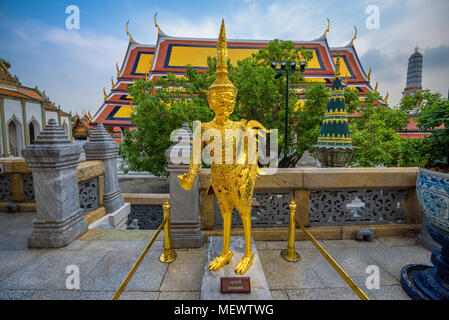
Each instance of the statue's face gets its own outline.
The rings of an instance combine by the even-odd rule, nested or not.
[[[227,118],[233,113],[236,99],[236,94],[232,91],[228,89],[222,90],[212,90],[207,92],[208,101],[210,107],[217,117],[223,117]]]

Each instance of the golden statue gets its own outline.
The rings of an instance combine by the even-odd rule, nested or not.
[[[232,216],[233,206],[238,210],[243,224],[245,245],[245,254],[234,269],[237,274],[244,274],[252,264],[254,257],[251,246],[251,215],[252,197],[256,178],[259,172],[257,161],[257,152],[251,152],[248,140],[254,138],[259,133],[257,127],[267,131],[260,123],[243,119],[239,121],[230,121],[229,116],[233,113],[238,89],[228,80],[227,59],[227,49],[225,28],[223,19],[217,45],[217,53],[218,59],[217,64],[216,79],[207,92],[208,104],[216,116],[210,123],[201,123],[201,142],[209,130],[214,130],[221,135],[221,153],[223,160],[228,152],[232,152],[232,164],[225,161],[212,162],[210,168],[210,184],[207,190],[208,194],[215,193],[223,219],[223,247],[221,255],[215,258],[209,266],[210,271],[217,271],[231,260],[233,253],[229,250],[230,246]],[[182,188],[188,190],[192,188],[201,165],[201,161],[193,161],[195,148],[199,149],[194,140],[189,172],[178,177]],[[245,136],[244,147],[237,151],[239,143],[234,140],[226,140],[229,130],[240,130],[244,132],[250,132],[250,136]],[[215,141],[213,137],[201,143],[200,150]],[[216,149],[211,152],[212,158]],[[233,142],[226,144],[225,140]]]

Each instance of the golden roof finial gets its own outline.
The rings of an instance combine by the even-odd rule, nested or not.
[[[112,75],[111,78],[112,89],[114,89],[115,86]]]
[[[326,30],[325,31],[324,36],[327,40],[327,33],[329,32],[330,28],[330,19],[328,18],[326,18],[328,22],[328,25]]]
[[[341,74],[340,69],[340,51],[338,51],[337,54],[337,60],[335,64],[335,70],[334,79],[336,78],[340,78]]]
[[[226,33],[225,31],[224,18],[221,25],[220,32],[217,43],[217,64],[216,79],[212,84],[209,89],[212,89],[220,87],[223,88],[231,88],[235,92],[237,90],[228,77],[227,58],[228,60]]]
[[[161,30],[158,24],[157,23],[156,19],[157,13],[156,11],[154,18],[155,26],[158,30],[158,37],[159,35],[161,31]]]
[[[131,34],[130,34],[128,29],[129,19],[128,20],[126,24],[126,33],[129,37],[129,42],[133,41],[132,40],[132,38]]]
[[[419,48],[418,45],[416,45],[415,50],[415,52],[418,52]]]
[[[104,98],[105,102],[107,99],[107,95],[104,87],[103,90]]]
[[[357,37],[357,29],[354,25],[355,33],[351,41],[351,45],[353,46],[354,41]]]
[[[376,86],[375,84],[374,92],[377,92],[378,87],[378,83],[376,80]]]
[[[116,63],[117,77],[119,77],[120,73],[119,67],[117,61]]]
[[[370,81],[370,79],[372,69],[370,65],[369,70],[367,77],[368,81]]]
[[[389,92],[387,92],[387,94],[384,99],[384,101],[387,105],[388,102]]]

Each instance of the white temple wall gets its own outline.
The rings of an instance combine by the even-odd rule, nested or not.
[[[43,129],[42,120],[42,111],[41,106],[40,104],[27,102],[26,105],[26,117],[27,125],[33,120],[37,122],[39,125],[39,129],[41,130]]]

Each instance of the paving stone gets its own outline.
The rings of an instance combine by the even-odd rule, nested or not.
[[[290,300],[359,300],[358,296],[353,292],[351,288],[319,288],[296,290],[287,290],[287,293]]]
[[[110,300],[114,293],[115,292],[109,291],[95,291],[73,290],[40,290],[35,292],[32,298],[34,300]]]
[[[89,273],[103,258],[108,252],[104,250],[81,251],[69,250],[52,250],[41,255],[17,271],[0,282],[0,289],[35,289],[58,290],[62,290],[66,289],[66,280],[69,275],[65,273],[67,266],[72,265],[78,266],[80,273],[80,286],[82,287]]]
[[[204,252],[200,251],[177,251],[177,256],[176,260],[168,264],[168,269],[164,279],[160,288],[160,291],[200,291],[202,282],[203,272],[206,257]]]
[[[92,240],[104,240],[115,241],[113,240],[132,241],[137,240],[150,241],[154,234],[155,234],[156,230],[111,230],[95,229],[92,229],[78,239],[83,241]],[[156,239],[162,241],[163,239],[164,231],[162,230]]]
[[[67,247],[61,248],[59,249],[66,250],[80,250],[84,248],[89,242],[90,241],[84,241],[76,240],[69,245]]]
[[[288,296],[286,291],[284,290],[270,290],[273,300],[288,300]]]
[[[123,251],[109,251],[105,258],[101,260],[88,276],[81,289],[85,290],[104,291],[113,291],[117,290],[128,273],[140,255],[140,251],[129,252]],[[162,251],[151,251],[145,257],[125,289],[125,291],[157,291],[159,288],[167,268],[167,265],[160,262],[159,257]]]
[[[263,249],[268,249],[267,241],[255,241],[256,247],[258,250]]]
[[[393,285],[391,286],[380,286],[379,289],[365,290],[365,293],[373,300],[411,300],[409,296],[408,296],[402,288],[401,285]]]
[[[386,270],[391,274],[399,281],[400,279],[400,274],[402,267],[408,264],[421,264],[432,265],[430,261],[431,252],[424,248],[420,246],[412,246],[406,247],[396,246],[398,247],[375,248],[366,253],[381,267]],[[381,285],[384,284],[381,280]]]
[[[0,250],[1,263],[0,264],[0,281],[4,279],[8,276],[20,269],[25,265],[34,259],[48,251],[44,249],[34,249],[32,250]]]
[[[92,240],[90,241],[79,241],[82,242],[86,242],[86,245],[82,248],[85,250],[99,250],[122,251],[126,251],[140,254],[145,247],[148,243],[148,241],[142,240],[129,241],[127,240]],[[163,245],[162,241],[155,241],[151,247],[150,251],[158,251],[163,249]]]
[[[34,294],[34,292],[30,290],[0,290],[0,300],[26,300],[31,299]]]
[[[134,292],[123,292],[120,297],[119,300],[158,300],[159,296],[159,292],[136,292],[132,291]]]
[[[259,253],[261,261],[265,274],[270,290],[294,289],[325,287],[323,283],[315,273],[311,267],[313,260],[313,255],[316,254],[316,250],[306,249],[301,251],[301,261],[294,263],[285,261],[280,255],[280,250],[260,250]]]
[[[325,240],[321,242],[328,248],[336,248],[334,249],[343,248],[368,248],[381,246],[382,244],[378,239],[374,239],[374,242],[356,240],[346,239],[342,240]]]
[[[379,242],[386,246],[390,247],[391,246],[413,246],[417,245],[417,239],[415,238],[407,238],[402,237],[398,238],[381,238],[380,237]]]
[[[199,300],[200,298],[200,292],[198,291],[175,291],[177,292],[171,291],[161,291],[160,293],[159,300]]]

